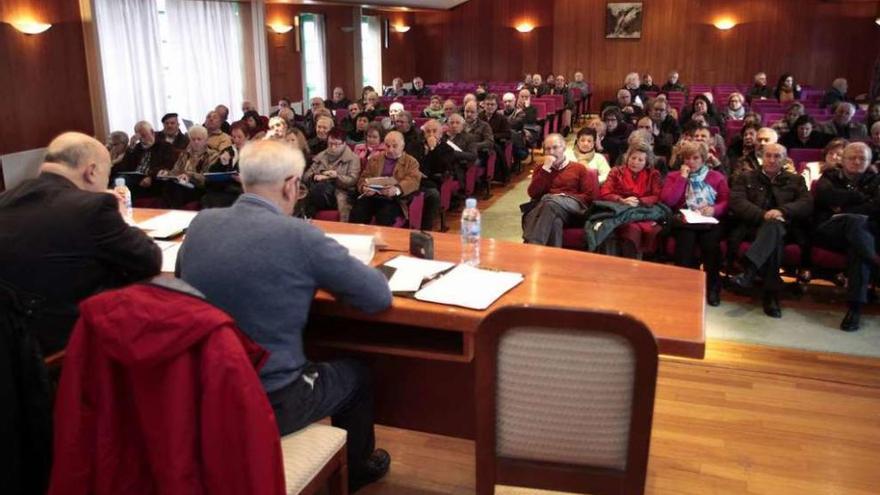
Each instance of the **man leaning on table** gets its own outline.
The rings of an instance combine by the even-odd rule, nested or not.
[[[4,292],[15,292],[18,297],[39,301],[25,321],[28,330],[37,340],[43,355],[47,356],[64,349],[78,316],[78,302],[102,290],[158,275],[161,264],[161,250],[151,239],[137,228],[127,225],[120,213],[118,197],[107,190],[111,167],[110,155],[102,143],[84,134],[68,131],[56,137],[49,143],[37,178],[27,180],[0,195],[0,288]]]
[[[326,236],[317,227],[292,216],[305,163],[300,151],[282,142],[261,141],[248,144],[242,149],[239,162],[241,179],[245,193],[229,208],[203,210],[190,224],[177,261],[177,275],[205,294],[208,300],[230,313],[244,332],[271,353],[259,374],[274,410],[281,435],[289,434],[329,415],[334,425],[347,430],[349,482],[352,491],[381,478],[388,470],[391,458],[383,449],[374,449],[373,400],[368,370],[358,363],[350,360],[317,363],[309,362],[304,354],[302,335],[316,289],[326,289],[339,299],[365,312],[378,312],[390,307],[392,298],[386,279],[381,273],[350,256],[344,247]]]

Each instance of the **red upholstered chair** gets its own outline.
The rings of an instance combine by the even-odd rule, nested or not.
[[[442,233],[448,230],[448,226],[446,225],[445,214],[450,210],[452,197],[461,187],[460,183],[452,177],[448,176],[442,181],[440,188],[440,229]]]
[[[533,307],[505,307],[492,312],[481,324],[476,338],[475,383],[476,413],[476,495],[492,495],[499,484],[547,490],[608,495],[644,494],[658,366],[658,351],[655,338],[645,325],[629,316],[616,313]]]
[[[816,149],[804,148],[802,149],[793,149],[788,152],[789,158],[796,164],[803,162],[819,161],[823,159],[822,153],[823,149]]]
[[[314,219],[317,220],[337,222],[341,221],[340,220],[340,216],[338,210],[332,209],[334,210],[320,210],[316,212]]]

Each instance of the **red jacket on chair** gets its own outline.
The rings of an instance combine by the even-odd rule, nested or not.
[[[285,490],[279,435],[272,410],[255,371],[267,354],[239,331],[231,317],[202,299],[177,290],[151,284],[139,284],[93,296],[80,304],[80,316],[68,345],[55,406],[54,462],[49,493],[53,495],[154,494],[283,494]],[[179,280],[166,281],[161,284],[184,285]]]

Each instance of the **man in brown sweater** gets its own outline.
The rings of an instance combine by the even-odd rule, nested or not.
[[[590,204],[598,195],[598,180],[595,170],[590,170],[578,163],[569,161],[565,154],[565,141],[561,134],[549,134],[544,141],[544,161],[534,169],[528,193],[532,200],[533,208],[525,215],[523,239],[527,243],[540,244],[561,247],[563,227],[583,215]]]

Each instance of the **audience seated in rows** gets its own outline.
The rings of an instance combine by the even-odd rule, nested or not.
[[[376,154],[367,160],[367,164],[360,176],[357,188],[359,195],[353,206],[350,216],[352,223],[371,223],[374,219],[378,225],[393,225],[399,217],[407,217],[407,204],[405,199],[419,189],[421,177],[418,161],[404,152],[405,143],[402,134],[396,131],[391,131],[384,138],[385,150]],[[381,177],[389,178],[393,185],[386,185],[380,189],[372,187],[368,180]]]
[[[834,137],[838,137],[850,140],[861,140],[868,138],[868,133],[864,124],[852,121],[855,113],[855,108],[853,104],[848,102],[841,102],[835,107],[832,119],[823,123],[819,127],[820,131],[826,134]]]

